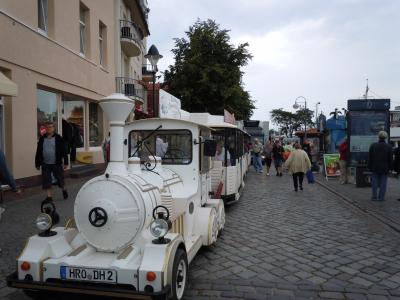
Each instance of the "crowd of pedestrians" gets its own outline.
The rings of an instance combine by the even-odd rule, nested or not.
[[[265,164],[266,170],[266,175],[270,177],[271,167],[273,163],[276,171],[276,176],[280,177],[284,174],[281,172],[286,169],[293,178],[294,191],[303,190],[303,183],[305,174],[311,176],[307,181],[312,182],[312,149],[313,145],[307,139],[302,145],[298,142],[294,142],[283,145],[281,140],[277,139],[275,140],[269,139],[263,146],[258,139],[255,139],[251,149],[253,165],[257,173],[263,173],[263,164]],[[372,201],[384,201],[387,187],[388,176],[392,170],[399,176],[400,172],[400,146],[393,150],[391,145],[387,142],[388,136],[386,132],[380,131],[377,137],[377,142],[372,144],[369,150],[368,169],[371,173]],[[340,183],[345,184],[349,183],[348,170],[348,156],[349,148],[347,138],[339,146]]]

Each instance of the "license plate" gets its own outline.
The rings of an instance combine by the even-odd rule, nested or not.
[[[60,278],[64,280],[68,280],[89,281],[97,282],[116,283],[117,281],[117,272],[114,270],[101,269],[89,268],[85,268],[69,266],[60,266]]]

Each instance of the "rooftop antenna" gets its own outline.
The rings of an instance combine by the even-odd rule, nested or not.
[[[369,89],[368,82],[368,77],[366,80],[366,87],[365,94],[363,96],[366,101],[368,98],[368,93]]]

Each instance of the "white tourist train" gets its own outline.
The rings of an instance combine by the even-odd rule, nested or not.
[[[22,289],[30,296],[37,296],[44,292],[63,292],[135,299],[182,299],[187,282],[188,266],[202,246],[209,246],[216,242],[219,232],[223,229],[225,221],[224,205],[222,199],[211,199],[210,194],[212,190],[210,170],[216,151],[216,143],[210,137],[213,130],[206,124],[188,120],[159,118],[141,120],[125,125],[125,119],[134,106],[134,101],[121,94],[114,94],[99,101],[110,122],[111,134],[111,160],[104,174],[94,178],[83,185],[76,197],[74,207],[74,217],[63,227],[54,227],[58,217],[54,203],[42,203],[41,212],[36,221],[40,233],[29,238],[25,247],[17,260],[17,271],[6,278],[9,286]],[[242,185],[244,170],[235,171],[239,179],[235,186]],[[226,172],[230,174],[231,166],[225,165]],[[230,193],[229,188],[224,194]]]

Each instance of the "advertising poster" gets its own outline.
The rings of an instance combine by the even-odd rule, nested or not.
[[[333,177],[340,176],[340,166],[339,164],[340,156],[337,152],[337,154],[324,154],[323,158],[324,162],[325,173],[327,177]]]

